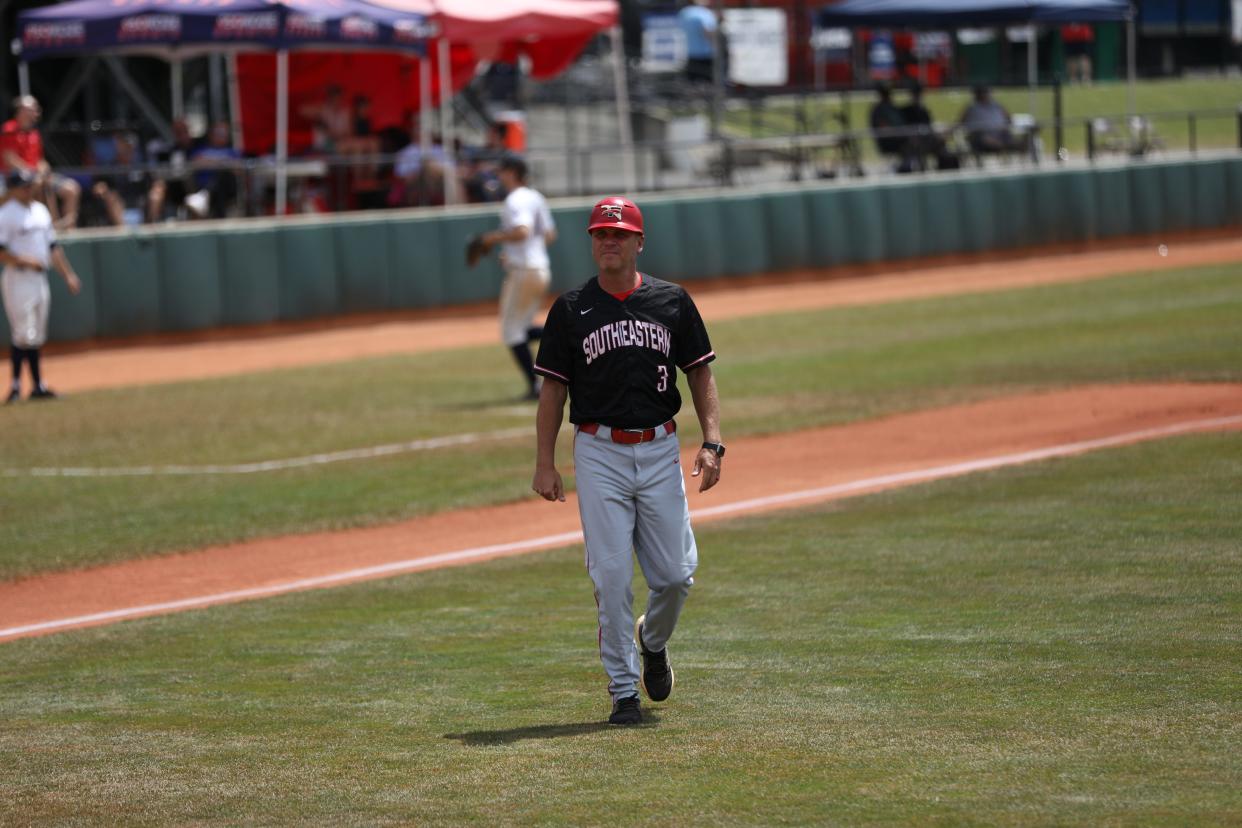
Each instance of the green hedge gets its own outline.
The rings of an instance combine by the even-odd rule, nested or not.
[[[733,191],[644,197],[641,202],[648,230],[640,268],[673,281],[721,278],[763,272],[813,268],[1242,225],[1242,156],[1199,160],[1070,170],[1053,169],[811,185],[748,193]],[[50,337],[60,341],[268,323],[392,309],[440,307],[496,299],[503,273],[495,256],[468,270],[461,253],[469,236],[496,226],[496,208],[479,206],[448,211],[414,211],[334,218],[326,221],[215,223],[121,233],[81,231],[66,238],[64,247],[85,282],[82,296],[71,298],[55,276]],[[560,239],[551,249],[554,291],[580,284],[594,272],[585,227],[590,202],[575,200],[554,208]],[[0,319],[0,333],[7,337],[7,322]]]

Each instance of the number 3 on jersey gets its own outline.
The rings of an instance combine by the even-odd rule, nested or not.
[[[657,385],[657,390],[663,392],[667,390],[668,386],[668,367],[664,365],[659,365],[657,368],[659,375],[659,379]]]

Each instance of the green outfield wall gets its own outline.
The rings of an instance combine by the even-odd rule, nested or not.
[[[675,281],[723,278],[747,274],[1108,239],[1113,237],[1242,226],[1242,156],[1071,170],[1055,169],[891,179],[883,181],[642,197],[648,240],[639,263],[644,271]],[[496,226],[495,206],[444,211],[402,211],[306,220],[205,223],[124,232],[77,232],[65,240],[65,249],[85,282],[81,296],[70,297],[54,275],[51,339],[69,341],[321,318],[353,313],[450,306],[497,298],[502,274],[494,257],[473,270],[466,269],[461,251],[471,234]],[[551,248],[554,290],[568,289],[593,274],[585,222],[589,201],[567,199],[554,208],[561,239]]]

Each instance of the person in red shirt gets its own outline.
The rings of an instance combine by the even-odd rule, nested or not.
[[[1065,59],[1068,77],[1071,82],[1090,84],[1092,80],[1092,67],[1091,54],[1094,41],[1094,29],[1088,24],[1066,24],[1061,27],[1061,37],[1064,45]]]
[[[0,165],[5,173],[21,170],[33,173],[36,177],[35,190],[41,200],[45,201],[60,230],[76,226],[81,195],[80,186],[73,179],[54,173],[45,159],[41,137],[36,127],[41,114],[41,108],[36,98],[26,94],[14,100],[15,116],[0,127]]]

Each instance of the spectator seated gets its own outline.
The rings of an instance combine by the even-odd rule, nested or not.
[[[993,99],[987,86],[975,87],[973,102],[963,111],[958,125],[964,133],[968,147],[978,166],[983,166],[983,156],[994,155],[1008,158],[1017,153],[1025,153],[1037,161],[1035,137],[1037,131],[1032,117],[1026,116],[1017,124],[1004,107]]]
[[[90,197],[85,209],[87,223],[117,226],[132,226],[155,220],[162,207],[165,187],[163,181],[154,181],[149,173],[137,164],[137,137],[128,133],[119,133],[111,139],[112,151],[99,147],[100,155],[111,156],[105,167],[111,169],[95,177],[89,191]]]
[[[869,121],[877,149],[881,155],[892,159],[898,165],[906,154],[908,136],[904,132],[906,124],[902,111],[893,103],[891,88],[886,84],[879,84],[876,89],[878,100],[870,110]]]
[[[960,163],[957,153],[952,151],[942,135],[942,130],[933,120],[931,113],[922,102],[922,84],[912,83],[909,90],[910,100],[901,110],[903,120],[911,134],[906,139],[902,164],[908,171],[927,171],[933,167],[938,170],[959,169]]]

